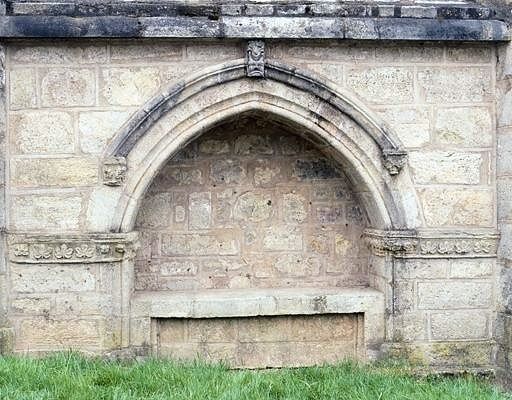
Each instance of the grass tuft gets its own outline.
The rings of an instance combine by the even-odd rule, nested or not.
[[[470,375],[462,377],[451,378],[428,375],[421,377],[415,376],[405,363],[380,363],[365,365],[352,362],[344,362],[337,365],[290,369],[250,371],[246,370],[231,370],[224,364],[209,364],[199,361],[189,362],[155,359],[139,362],[117,362],[94,358],[87,358],[76,353],[70,352],[57,354],[43,358],[9,357],[0,358],[0,399],[19,400],[69,399],[78,400],[114,399],[118,400],[147,399],[250,400],[280,399],[321,400],[325,399],[348,400],[439,400],[449,399],[459,400],[512,400],[512,395],[504,393],[485,380]]]

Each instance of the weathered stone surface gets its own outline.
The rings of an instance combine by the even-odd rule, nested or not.
[[[137,218],[136,226],[150,228],[162,228],[170,225],[172,209],[171,207],[172,201],[171,193],[157,193],[145,197],[141,206],[141,208]]]
[[[13,299],[11,303],[11,308],[12,312],[16,314],[33,315],[47,315],[50,313],[51,305],[51,299],[47,297],[25,297],[21,298]]]
[[[90,69],[68,69],[57,68],[45,70],[42,74],[41,83],[41,102],[43,106],[51,107],[93,106],[96,101],[96,79],[95,72]]]
[[[446,260],[409,260],[398,267],[395,272],[397,278],[410,280],[417,279],[446,279],[450,270],[450,263]]]
[[[132,63],[135,61],[141,61],[145,62],[150,61],[159,61],[163,59],[177,61],[181,59],[183,55],[183,45],[180,43],[174,43],[169,43],[132,44],[124,44],[111,45],[110,49],[111,59],[117,63]]]
[[[286,222],[295,223],[302,223],[307,219],[308,213],[307,203],[306,199],[303,195],[294,193],[286,193],[283,197],[283,208],[284,218]]]
[[[241,195],[236,201],[234,209],[234,218],[241,221],[260,222],[269,219],[273,213],[273,209],[271,196],[265,193],[261,193],[250,191]]]
[[[117,203],[121,194],[115,188],[106,186],[105,185],[100,188],[95,188],[90,195],[87,207],[87,211],[86,220],[88,229],[94,232],[103,232],[110,229],[110,221],[112,217],[111,211]]]
[[[321,362],[335,362],[345,357],[358,357],[358,314],[340,315],[259,317],[255,318],[175,319],[161,319],[159,326],[159,342],[158,347],[159,355],[171,356],[176,358],[193,359],[198,355],[212,361],[224,360],[233,366],[254,368],[310,365]]]
[[[256,186],[270,186],[278,180],[281,170],[280,166],[268,163],[264,161],[260,161],[254,169],[254,182]]]
[[[167,276],[192,276],[197,274],[199,268],[198,263],[193,260],[173,260],[171,261],[166,261],[159,264],[159,269],[162,275]]]
[[[387,107],[386,109],[380,112],[380,114],[385,122],[389,124],[400,139],[405,147],[421,147],[427,144],[430,140],[430,118],[428,109],[408,107],[392,108]]]
[[[219,160],[212,163],[210,171],[210,179],[214,182],[220,184],[238,184],[245,180],[246,175],[246,171],[239,161],[228,159],[223,160]]]
[[[414,97],[413,72],[411,69],[400,67],[371,67],[366,69],[358,68],[354,68],[347,71],[346,83],[349,88],[367,101],[372,103],[387,104],[408,103],[412,102]]]
[[[32,231],[75,230],[79,227],[82,204],[82,199],[78,196],[69,196],[65,197],[61,196],[41,195],[25,195],[21,196],[13,196],[11,202],[11,215],[13,227],[22,231]]]
[[[452,62],[469,63],[486,63],[490,64],[492,61],[493,49],[487,46],[472,45],[468,46],[449,46],[446,50],[446,56],[447,60]]]
[[[316,218],[319,223],[326,224],[330,224],[343,223],[346,221],[344,208],[339,206],[337,207],[321,206],[316,208],[315,212],[316,214]]]
[[[234,233],[228,231],[220,232],[216,235],[206,234],[166,234],[162,236],[162,253],[169,256],[190,255],[233,255],[238,253],[239,246]]]
[[[491,79],[491,71],[487,68],[478,67],[472,68],[468,67],[446,68],[434,68],[423,69],[418,72],[418,82],[421,93],[426,102],[431,103],[480,102],[492,100]]]
[[[362,7],[358,4],[349,5],[341,4],[336,9],[333,4],[295,5],[277,5],[274,16],[239,16],[240,6],[227,4],[214,10],[210,7],[199,7],[199,13],[188,5],[170,13],[158,3],[144,5],[145,11],[131,3],[119,2],[112,5],[108,12],[102,3],[97,3],[93,11],[94,2],[76,10],[73,4],[39,3],[14,2],[12,9],[13,15],[3,16],[6,20],[0,31],[0,36],[8,38],[96,38],[100,37],[119,38],[168,38],[177,39],[203,38],[215,39],[223,37],[234,39],[252,38],[287,39],[342,39],[412,41],[508,41],[508,30],[505,22],[488,18],[496,11],[481,7],[467,8],[467,5],[439,7],[436,14],[427,12],[428,18],[407,18],[393,17],[401,14],[402,8],[415,10],[414,15],[424,8],[407,5],[401,6],[391,14],[389,5],[382,5],[369,12],[369,7]],[[69,17],[87,15],[88,29],[84,29],[82,19]],[[383,11],[383,18],[374,18]],[[327,8],[331,11],[325,14],[321,11]],[[499,18],[507,18],[503,11]],[[340,21],[339,15],[347,16]]]
[[[488,146],[492,143],[493,129],[491,113],[489,109],[485,107],[457,107],[455,108],[440,108],[437,111],[434,129],[436,141],[442,144],[451,144],[463,147],[484,146]]]
[[[89,320],[49,320],[45,318],[35,318],[21,321],[16,348],[19,350],[29,351],[40,350],[53,350],[60,349],[65,350],[71,347],[81,347],[98,348],[102,345],[100,341],[101,335],[98,320],[93,319]]]
[[[188,167],[172,167],[166,170],[167,174],[166,178],[170,180],[174,183],[180,186],[184,185],[203,184],[203,174],[201,170],[196,168]]]
[[[432,339],[439,340],[443,339],[447,340],[468,339],[484,339],[489,337],[488,316],[485,312],[480,311],[461,311],[456,311],[441,313],[433,313],[431,316],[431,329]]]
[[[328,161],[324,159],[316,160],[301,160],[297,160],[293,166],[293,175],[299,179],[305,180],[308,179],[327,179],[340,178],[341,174],[338,168]]]
[[[358,255],[354,252],[354,250],[357,250],[354,245],[353,240],[349,239],[346,235],[336,233],[334,237],[335,241],[335,254],[342,257],[349,257]]]
[[[86,153],[97,154],[102,153],[109,141],[120,127],[128,119],[129,113],[122,111],[94,111],[92,112],[83,112],[79,114],[78,127],[80,134],[80,146],[82,151]]]
[[[229,144],[226,140],[212,139],[202,141],[199,145],[199,152],[206,154],[226,154],[230,152],[230,148]]]
[[[69,153],[73,152],[75,147],[74,143],[73,124],[71,114],[63,112],[38,111],[12,115],[11,122],[12,134],[14,139],[16,150],[21,153],[40,154],[46,154]]]
[[[302,277],[318,275],[319,273],[321,263],[318,258],[310,257],[305,257],[300,255],[296,255],[288,254],[290,255],[285,255],[278,258],[275,264],[275,267],[278,272],[286,276],[297,276]]]
[[[10,105],[11,109],[18,109],[35,108],[37,104],[37,98],[36,77],[35,70],[31,68],[18,68],[12,70],[10,73]]]
[[[442,47],[427,43],[410,44],[402,43],[384,43],[375,47],[375,57],[378,62],[394,63],[398,61],[409,62],[417,62],[422,63],[428,60],[435,63],[442,62],[444,57],[444,52]]]
[[[492,275],[494,268],[494,262],[491,260],[454,260],[451,262],[450,273],[450,278],[460,278],[464,279],[473,278],[483,278]]]
[[[481,153],[466,153],[451,151],[422,152],[417,151],[409,153],[409,162],[414,174],[414,181],[418,184],[434,184],[438,183],[445,184],[476,184],[480,183],[482,165],[484,160]]]
[[[161,85],[160,71],[156,68],[112,68],[108,69],[103,69],[101,73],[100,92],[103,100],[106,104],[126,106],[134,105],[139,105],[150,99],[150,97]]]
[[[301,232],[297,227],[290,225],[284,225],[282,226],[273,226],[266,229],[263,239],[263,248],[266,250],[278,250],[287,251],[302,250],[302,236]]]
[[[60,294],[56,297],[55,312],[57,315],[78,316],[87,316],[108,315],[112,312],[113,304],[113,296],[108,294],[93,292],[88,293],[72,294]]]
[[[11,47],[11,60],[17,64],[53,64],[58,65],[80,63],[102,63],[106,62],[107,56],[107,49],[105,45],[91,46],[75,46],[69,44],[66,46],[37,45],[15,46]]]
[[[472,308],[486,308],[491,306],[492,302],[492,283],[488,282],[443,281],[441,282],[419,282],[417,298],[419,309],[449,309]]]
[[[210,227],[212,210],[211,205],[211,192],[194,192],[189,194],[189,226],[191,230],[198,229],[207,229]]]
[[[12,283],[12,288],[14,292],[21,293],[45,293],[72,292],[91,291],[95,290],[96,285],[95,266],[80,267],[76,266],[69,267],[65,266],[50,266],[13,266]]]
[[[426,221],[429,226],[441,226],[460,225],[473,226],[488,226],[492,225],[494,211],[493,210],[493,196],[491,192],[487,190],[467,189],[433,188],[419,190],[422,205]]]
[[[268,136],[251,134],[249,135],[243,135],[238,137],[235,141],[234,148],[235,154],[242,155],[249,155],[253,154],[262,155],[269,155],[273,154],[273,149],[270,141]]]
[[[11,166],[12,170],[12,183],[17,186],[24,187],[51,186],[70,187],[93,184],[98,181],[98,160],[93,158],[45,158],[43,159],[14,159]]]

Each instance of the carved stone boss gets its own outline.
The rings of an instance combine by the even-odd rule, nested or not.
[[[108,186],[120,186],[124,182],[126,174],[127,169],[126,160],[124,157],[111,157],[106,159],[103,163],[102,174],[103,179],[103,183]]]
[[[246,72],[248,77],[265,77],[265,45],[264,41],[260,40],[252,40],[247,43],[246,56],[247,71]]]
[[[90,237],[84,237],[74,236],[70,237],[60,236],[40,236],[40,237],[21,235],[10,235],[8,242],[9,244],[9,260],[16,263],[36,263],[40,264],[49,263],[86,263],[109,262],[116,262],[133,257],[136,247],[137,234],[131,234],[97,235]]]
[[[383,164],[390,174],[391,175],[398,175],[405,165],[407,161],[407,152],[403,150],[394,150],[392,151],[384,151],[383,156]]]

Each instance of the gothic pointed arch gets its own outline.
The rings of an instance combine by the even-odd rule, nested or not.
[[[249,77],[246,60],[236,60],[209,68],[165,88],[138,111],[130,119],[117,133],[104,153],[104,182],[109,185],[119,185],[120,199],[111,223],[111,231],[128,231],[132,229],[139,202],[153,178],[170,157],[203,132],[220,123],[241,113],[252,112],[296,127],[305,135],[319,143],[338,160],[357,189],[369,215],[371,227],[381,229],[414,229],[421,219],[415,200],[415,194],[406,166],[406,154],[399,140],[380,119],[351,94],[341,90],[331,83],[309,72],[274,61],[265,61],[263,77]]]

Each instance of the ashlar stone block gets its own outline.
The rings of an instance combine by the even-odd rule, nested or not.
[[[19,68],[10,70],[10,105],[11,109],[20,109],[35,108],[37,105],[37,99],[36,76],[35,69],[29,68]]]
[[[17,152],[27,154],[50,154],[69,153],[73,152],[75,147],[74,143],[73,122],[71,114],[65,112],[55,111],[35,111],[12,115],[10,125],[15,148]]]
[[[370,67],[368,68],[352,68],[347,71],[346,84],[353,92],[357,94],[370,103],[387,104],[411,103],[414,98],[414,84],[413,86],[414,77],[413,70],[405,67]]]
[[[95,184],[98,180],[98,160],[93,158],[42,158],[40,159],[14,159],[11,165],[12,181],[13,185],[21,187],[55,186],[64,187],[71,187]]]
[[[129,112],[121,111],[93,111],[89,112],[83,112],[79,114],[78,123],[78,127],[80,135],[80,146],[83,152],[93,154],[99,154],[103,152],[107,144],[121,126],[122,124],[126,122],[130,114]]]
[[[464,311],[458,310],[454,311],[441,313],[433,313],[431,316],[431,331],[432,339],[437,340],[478,339],[484,339],[489,337],[488,318],[487,313],[480,310],[474,311]]]
[[[41,71],[41,104],[45,107],[63,107],[86,106],[93,106],[96,101],[96,76],[94,70],[90,69],[72,69],[56,68]]]
[[[20,230],[33,231],[77,230],[80,224],[80,216],[82,208],[82,199],[80,196],[26,195],[21,196],[13,196],[11,200],[11,219],[13,227]]]
[[[454,107],[450,108],[437,108],[434,129],[435,140],[441,144],[455,145],[463,147],[486,147],[492,145],[493,133],[493,124],[490,109],[486,107]]]
[[[417,300],[419,309],[449,309],[472,308],[487,308],[491,306],[492,302],[492,292],[493,286],[491,282],[477,282],[455,281],[439,281],[437,282],[419,282],[418,287]]]
[[[493,222],[494,208],[492,191],[483,189],[481,190],[476,189],[428,188],[419,190],[420,197],[426,222],[430,226],[491,226]]]
[[[409,152],[409,163],[412,168],[414,176],[414,182],[418,184],[476,184],[480,183],[482,166],[484,159],[482,153],[473,153],[450,151],[441,151],[429,152],[425,151],[421,152]]]

